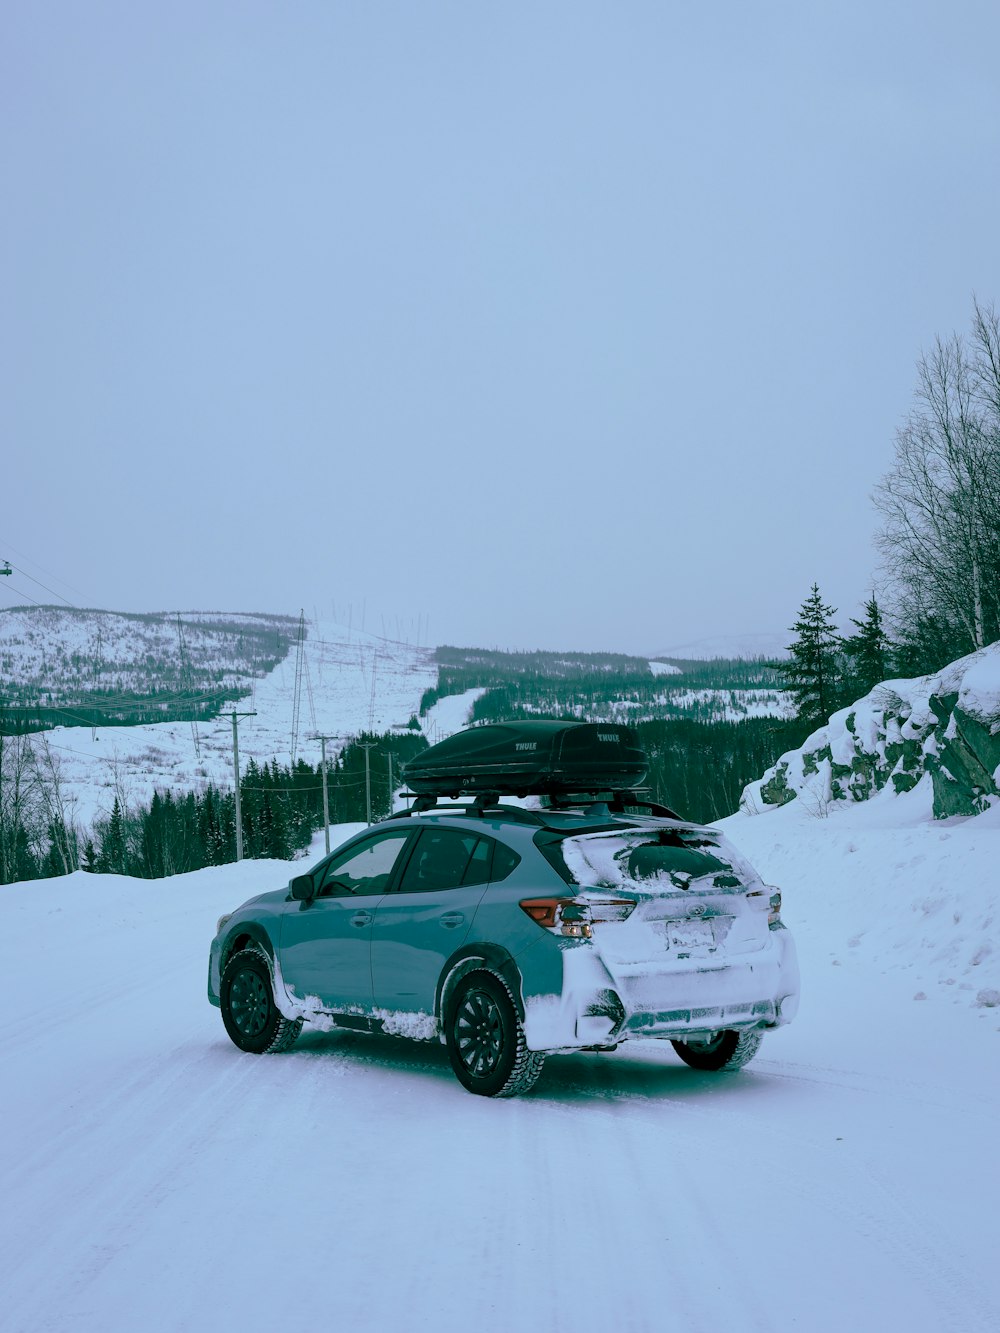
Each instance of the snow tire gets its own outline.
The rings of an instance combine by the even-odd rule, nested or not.
[[[274,1002],[272,974],[268,960],[258,949],[248,949],[235,953],[223,971],[220,999],[223,1021],[230,1038],[239,1049],[256,1054],[285,1052],[293,1045],[302,1028],[302,1019],[290,1020],[281,1014]]]
[[[528,1050],[524,1032],[513,997],[505,981],[496,974],[488,971],[476,971],[464,978],[448,1003],[445,1025],[446,1043],[453,1071],[466,1089],[475,1094],[493,1097],[511,1097],[523,1094],[532,1088],[542,1071],[546,1055]]]
[[[707,1041],[684,1042],[675,1040],[671,1043],[682,1060],[694,1069],[714,1072],[739,1070],[756,1054],[762,1039],[762,1033],[754,1030],[746,1031],[724,1030],[716,1033]]]

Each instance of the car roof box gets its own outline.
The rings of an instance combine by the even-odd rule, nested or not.
[[[628,727],[616,724],[532,720],[492,724],[466,729],[427,749],[406,764],[402,774],[411,791],[418,795],[451,796],[489,792],[503,796],[548,795],[633,789],[644,779],[649,760]]]

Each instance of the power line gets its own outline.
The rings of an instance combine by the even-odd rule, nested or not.
[[[69,602],[66,598],[21,567],[15,565],[13,568],[64,602],[73,609],[78,609],[73,603]]]
[[[44,608],[45,604],[40,602],[23,592],[9,584],[4,584],[4,590],[12,592],[24,599],[35,604],[37,606]]]
[[[80,590],[63,579],[59,576],[41,566],[38,562],[27,556],[25,552],[19,550],[4,538],[1,543],[8,549],[33,564],[49,577],[56,581],[60,582],[83,598],[84,594]]]

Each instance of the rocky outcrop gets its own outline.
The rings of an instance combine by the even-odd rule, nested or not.
[[[814,732],[799,749],[785,753],[763,777],[745,788],[740,808],[752,813],[799,798],[825,812],[831,803],[864,801],[879,793],[901,794],[911,790],[928,774],[933,787],[934,818],[978,814],[1000,799],[1000,642],[969,655],[931,676],[883,682],[857,703],[834,714],[827,725]]]

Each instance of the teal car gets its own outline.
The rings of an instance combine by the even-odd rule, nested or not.
[[[354,837],[281,889],[255,898],[221,919],[211,947],[208,992],[232,1040],[243,1052],[279,1052],[290,1048],[304,1026],[354,1029],[444,1042],[455,1074],[469,1092],[508,1097],[532,1088],[549,1053],[611,1049],[629,1039],[669,1040],[682,1059],[699,1070],[737,1070],[756,1053],[763,1034],[793,1019],[800,983],[793,939],[780,918],[780,898],[714,828],[694,825],[652,805],[595,802],[531,809],[479,800],[467,805],[447,805],[392,817]]]

